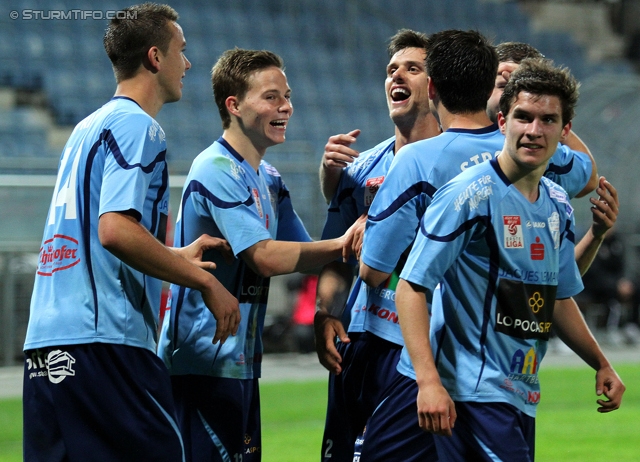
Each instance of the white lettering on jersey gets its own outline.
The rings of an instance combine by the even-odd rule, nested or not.
[[[49,215],[49,225],[55,224],[56,214],[55,209],[64,205],[66,206],[64,219],[77,219],[77,213],[76,186],[78,166],[81,156],[81,146],[79,146],[75,156],[71,170],[65,184],[61,186],[62,178],[65,173],[67,163],[71,153],[71,147],[66,149],[61,162],[59,173],[57,178],[53,196],[51,209]]]

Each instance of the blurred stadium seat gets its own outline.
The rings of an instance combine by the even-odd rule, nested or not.
[[[242,0],[235,2],[218,2],[177,0],[171,3],[178,10],[187,41],[186,54],[194,67],[186,74],[183,102],[165,107],[157,117],[167,133],[173,174],[185,174],[194,156],[222,133],[210,85],[210,68],[223,50],[236,46],[274,50],[284,58],[296,114],[290,122],[287,141],[304,143],[312,154],[305,157],[309,165],[318,163],[328,136],[356,128],[362,128],[357,149],[367,149],[394,133],[389,120],[383,91],[384,69],[387,61],[386,46],[389,37],[402,26],[430,33],[444,28],[477,29],[496,41],[509,40],[529,41],[557,63],[568,65],[581,80],[605,69],[606,64],[596,68],[587,62],[585,51],[566,33],[532,32],[526,15],[516,2],[493,2],[478,0],[447,2],[439,0],[397,0],[392,8],[383,0],[358,1],[347,4],[338,0],[300,0],[296,3],[284,0]],[[101,43],[107,20],[11,20],[3,16],[0,20],[0,85],[31,90],[44,89],[57,124],[73,125],[109,99],[115,88],[113,75]],[[15,152],[38,153],[47,145],[41,128],[27,135],[15,128],[2,130],[3,145],[0,156],[16,156]],[[17,2],[19,8],[50,10],[90,9],[104,11],[118,7],[115,3],[90,0],[45,2],[38,0]],[[309,169],[307,180],[297,182],[296,189],[316,187],[315,169]],[[632,70],[628,64],[616,62],[611,65],[612,72],[630,74]],[[312,229],[312,234],[318,235],[321,229]]]

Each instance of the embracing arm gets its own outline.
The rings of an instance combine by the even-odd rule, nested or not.
[[[304,271],[321,266],[340,257],[342,253],[344,237],[341,238],[311,242],[280,241],[271,239],[266,239],[255,244],[240,253],[240,255],[253,271],[263,277],[267,277]]]
[[[396,304],[404,341],[416,374],[416,381],[419,389],[417,398],[418,418],[420,427],[427,431],[442,435],[450,436],[456,420],[456,412],[454,403],[447,391],[442,384],[435,363],[429,337],[430,323],[430,317],[427,305],[426,296],[421,287],[400,278],[396,291]]]
[[[590,158],[592,165],[592,170],[590,178],[584,188],[576,195],[576,199],[582,197],[592,192],[598,185],[598,179],[597,166],[594,158],[586,144],[571,130],[564,140],[560,141],[574,151],[578,151],[586,154]]]
[[[599,397],[602,393],[607,399],[598,399],[598,412],[609,412],[619,408],[625,388],[623,383],[605,356],[589,329],[576,303],[573,298],[556,300],[554,310],[553,321],[560,338],[564,342],[590,366],[596,370],[596,393]]]
[[[99,239],[104,248],[126,264],[143,273],[155,278],[198,290],[202,293],[205,303],[217,321],[217,328],[214,338],[214,343],[220,340],[224,342],[229,335],[236,333],[240,319],[238,302],[213,275],[195,265],[191,261],[160,242],[132,216],[126,213],[111,212],[101,215],[99,223]],[[207,263],[202,267],[211,267]]]

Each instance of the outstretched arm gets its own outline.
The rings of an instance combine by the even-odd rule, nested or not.
[[[214,316],[217,322],[216,332],[213,339],[214,344],[218,341],[224,342],[229,335],[234,335],[237,331],[240,320],[240,313],[237,299],[230,294],[212,274],[200,268],[159,241],[132,216],[126,213],[112,212],[101,215],[99,222],[99,239],[104,248],[128,265],[137,270],[152,277],[201,291],[205,304]]]
[[[321,189],[323,196],[328,204],[336,192],[342,169],[358,157],[359,153],[350,147],[356,140],[357,136],[360,134],[360,130],[356,129],[346,134],[340,134],[331,136],[326,144],[320,167],[319,174]]]
[[[403,337],[416,374],[416,381],[419,389],[417,398],[418,418],[420,427],[427,431],[442,435],[451,436],[457,415],[453,401],[441,382],[435,363],[429,337],[430,320],[425,293],[422,288],[403,279],[399,280],[396,291],[396,303]]]
[[[589,329],[578,307],[573,298],[557,300],[554,308],[553,321],[560,338],[590,366],[596,370],[596,392],[598,396],[604,395],[607,399],[597,399],[599,413],[609,412],[619,408],[625,388],[623,383],[603,353]]]
[[[614,186],[605,179],[605,177],[600,177],[599,181],[599,185],[596,191],[599,196],[598,199],[592,197],[588,200],[594,205],[591,208],[593,219],[592,224],[583,238],[576,244],[575,251],[575,257],[581,276],[586,273],[593,261],[603,241],[608,230],[612,228],[616,222],[619,210],[619,203],[617,191]]]

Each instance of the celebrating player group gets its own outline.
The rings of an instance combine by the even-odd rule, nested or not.
[[[568,69],[557,66],[528,44],[509,42],[493,45],[477,31],[445,30],[429,34],[401,28],[390,40],[384,88],[395,135],[360,153],[352,147],[361,130],[354,126],[328,138],[320,167],[321,190],[329,205],[321,240],[313,241],[293,208],[295,202],[276,168],[264,160],[268,148],[284,142],[288,123],[294,112],[283,58],[267,50],[229,49],[212,65],[212,88],[223,131],[194,160],[182,191],[172,247],[165,246],[169,196],[165,134],[155,118],[164,104],[180,101],[184,76],[192,65],[185,55],[186,39],[173,7],[145,2],[110,20],[103,41],[118,83],[113,98],[77,125],[62,152],[55,189],[45,226],[41,252],[61,257],[39,259],[25,344],[24,419],[24,458],[28,461],[260,461],[262,452],[259,383],[263,350],[262,338],[270,276],[304,271],[319,273],[314,326],[318,359],[329,372],[327,413],[320,457],[322,461],[534,461],[535,415],[541,392],[537,375],[551,336],[557,336],[595,370],[598,412],[618,410],[625,387],[589,330],[573,297],[583,289],[581,280],[618,215],[618,196],[612,184],[598,174],[594,156],[571,128],[579,85]],[[578,240],[571,200],[596,192],[589,200],[593,217],[591,228]],[[159,321],[162,280],[171,283],[167,314]]]

